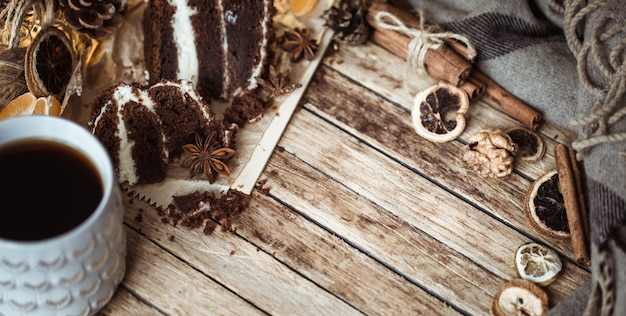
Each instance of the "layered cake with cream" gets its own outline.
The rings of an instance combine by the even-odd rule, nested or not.
[[[203,137],[217,131],[220,135],[217,139],[221,146],[233,146],[230,142],[233,133],[225,127],[223,121],[215,120],[215,116],[206,102],[199,95],[191,82],[182,80],[178,81],[163,80],[146,88],[131,84],[118,84],[106,90],[94,100],[88,125],[92,132],[103,144],[109,153],[118,174],[118,182],[131,185],[161,182],[165,178],[169,161],[182,153],[181,147],[186,144],[195,142],[196,133]]]
[[[150,84],[154,84],[162,79],[183,79],[193,82],[200,93],[205,99],[228,99],[257,88],[257,80],[262,74],[267,63],[269,46],[273,35],[272,23],[273,7],[273,0],[211,0],[203,1],[181,0],[150,0],[144,13],[144,52]]]

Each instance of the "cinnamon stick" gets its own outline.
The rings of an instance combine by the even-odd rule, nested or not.
[[[473,78],[486,84],[485,96],[500,106],[503,111],[507,113],[530,129],[536,131],[541,123],[542,117],[541,113],[529,106],[509,92],[490,78],[475,69],[472,73],[472,78]]]
[[[581,173],[576,159],[576,155],[572,147],[568,145],[568,152],[570,160],[578,194],[578,199],[581,218],[583,225],[584,233],[588,248],[590,245],[590,224],[588,212],[586,205],[585,197],[583,188],[582,179]]]
[[[429,49],[424,58],[424,65],[429,75],[436,79],[445,81],[451,84],[460,86],[471,78],[477,79],[475,82],[482,82],[485,86],[485,96],[500,106],[502,110],[535,132],[542,121],[542,116],[538,111],[524,103],[490,78],[476,70],[472,70],[471,61],[466,60],[467,52],[467,47],[455,41],[451,40],[437,49]],[[368,10],[366,20],[374,29],[372,40],[379,45],[396,55],[406,60],[408,56],[408,46],[412,39],[407,36],[381,27],[376,21],[375,16],[380,12],[388,12],[394,15],[408,27],[417,29],[421,28],[419,19],[409,12],[396,7],[386,2],[375,1]]]
[[[486,85],[484,83],[480,82],[475,79],[471,77],[467,81],[462,84],[461,84],[460,88],[464,90],[468,95],[470,101],[477,99],[478,99],[484,95],[486,89]]]
[[[586,266],[590,266],[590,258],[589,249],[584,230],[585,230],[579,203],[579,196],[583,192],[579,192],[576,184],[575,175],[571,163],[570,152],[567,146],[559,143],[554,149],[554,153],[561,192],[563,196],[574,255],[577,263]]]
[[[372,39],[373,41],[394,54],[406,60],[408,59],[408,47],[412,39],[405,35],[382,27],[376,21],[376,15],[380,12],[388,12],[396,17],[408,27],[413,28],[419,28],[419,22],[413,15],[406,11],[401,10],[385,2],[375,2],[369,7],[366,19],[368,24],[374,28]],[[427,73],[435,79],[442,80],[454,85],[459,86],[468,78],[472,70],[472,66],[467,60],[460,56],[445,44],[436,49],[428,49],[424,57],[424,66]]]

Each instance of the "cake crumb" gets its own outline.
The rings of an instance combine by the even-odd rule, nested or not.
[[[264,195],[269,196],[270,192],[270,188],[265,187],[266,183],[267,183],[267,179],[263,179],[263,180],[258,181],[255,187],[256,190],[260,193]]]
[[[194,229],[202,227],[204,235],[211,235],[219,223],[222,227],[222,231],[234,231],[233,224],[237,217],[247,206],[250,196],[236,190],[229,190],[225,195],[217,198],[213,192],[197,192],[181,196],[174,196],[174,203],[168,207],[170,211],[167,216],[171,224],[175,226],[179,224],[188,229]]]
[[[134,220],[138,222],[142,222],[143,220],[143,218],[142,213],[138,213],[134,218]]]

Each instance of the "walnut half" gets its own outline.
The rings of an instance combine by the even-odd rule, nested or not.
[[[517,147],[508,135],[500,130],[484,129],[469,137],[469,143],[463,156],[463,159],[468,167],[477,172],[484,177],[503,177],[510,174],[513,168],[513,157],[517,151]]]

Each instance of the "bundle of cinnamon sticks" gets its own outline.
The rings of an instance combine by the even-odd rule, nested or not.
[[[539,127],[542,117],[538,111],[523,102],[487,76],[472,68],[472,60],[468,60],[467,47],[457,41],[449,40],[446,44],[434,49],[428,49],[423,59],[424,67],[428,74],[434,78],[458,86],[467,92],[470,99],[477,99],[484,95],[500,106],[502,110],[519,121],[533,131]],[[373,29],[372,40],[379,45],[405,60],[409,57],[409,45],[412,40],[409,36],[381,26],[376,20],[376,15],[381,12],[386,12],[394,16],[402,22],[406,27],[419,30],[422,26],[418,18],[409,12],[393,6],[385,1],[375,1],[369,8],[366,18],[367,22]]]

